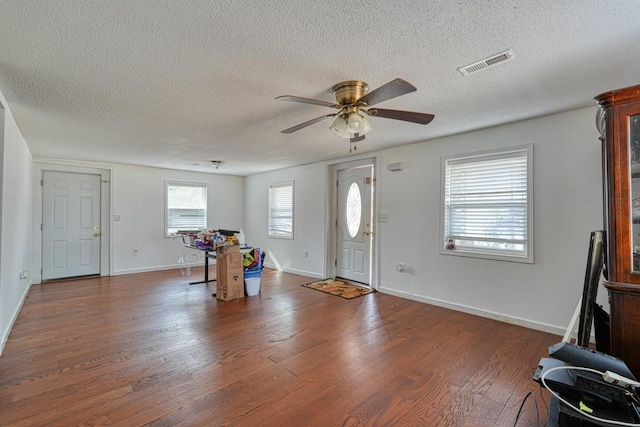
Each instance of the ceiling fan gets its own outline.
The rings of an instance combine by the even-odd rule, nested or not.
[[[410,111],[375,108],[367,108],[379,103],[418,90],[412,84],[400,78],[397,78],[368,93],[368,84],[359,80],[344,81],[333,86],[336,102],[313,99],[289,95],[280,96],[275,99],[324,106],[341,110],[336,113],[324,115],[281,131],[287,134],[292,133],[328,118],[337,116],[329,128],[339,136],[350,139],[351,144],[365,139],[364,135],[372,129],[366,116],[373,116],[405,121],[426,125],[433,120],[434,115],[430,114]]]

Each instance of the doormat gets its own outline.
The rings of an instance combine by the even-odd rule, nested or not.
[[[327,279],[327,280],[305,284],[301,286],[317,290],[344,298],[351,299],[374,292],[376,291],[373,289],[344,282],[339,280]]]

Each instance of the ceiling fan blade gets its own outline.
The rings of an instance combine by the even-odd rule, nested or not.
[[[296,102],[308,104],[319,105],[328,107],[333,108],[342,108],[334,102],[320,100],[289,95],[279,96],[275,99],[286,101]]]
[[[358,101],[366,103],[369,106],[409,93],[417,90],[417,88],[410,83],[400,78],[395,79],[361,97]]]
[[[330,114],[322,116],[316,118],[287,129],[286,129],[280,132],[282,133],[289,134],[314,124],[323,120],[329,117],[337,116],[338,112],[334,114]]]
[[[432,114],[409,111],[399,110],[384,109],[374,108],[366,111],[366,113],[372,116],[386,118],[411,122],[425,125],[429,123],[436,117]]]

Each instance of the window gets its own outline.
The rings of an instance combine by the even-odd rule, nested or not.
[[[362,213],[361,201],[362,202],[360,191],[358,186],[354,181],[350,187],[347,195],[346,210],[345,215],[349,234],[352,239],[355,238],[360,229]]]
[[[442,159],[443,212],[441,253],[533,263],[532,220],[532,168],[533,146],[529,145],[466,155],[449,156]]]
[[[172,236],[180,230],[198,230],[207,228],[207,185],[202,183],[195,183],[171,181],[166,181],[166,236]]]
[[[269,237],[289,239],[293,239],[293,219],[294,221],[293,210],[294,184],[292,180],[291,182],[269,185],[269,195],[268,206],[269,210],[268,233]]]

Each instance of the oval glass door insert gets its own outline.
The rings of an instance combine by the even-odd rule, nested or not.
[[[346,214],[347,226],[350,237],[354,238],[357,234],[360,228],[361,221],[362,205],[361,194],[358,186],[356,183],[352,183],[348,190],[346,208]]]

